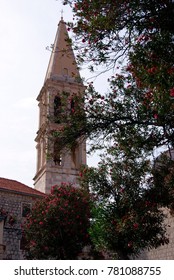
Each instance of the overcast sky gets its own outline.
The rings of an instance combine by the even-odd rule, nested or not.
[[[38,108],[36,100],[43,83],[50,55],[50,52],[46,50],[46,47],[53,43],[56,32],[57,26],[61,16],[61,9],[64,8],[64,20],[70,20],[72,16],[69,8],[61,5],[61,0],[0,0],[0,37],[1,41],[0,48],[0,99],[1,103],[0,114],[0,177],[17,180],[32,187],[33,183],[33,178],[36,171],[36,153],[34,140],[38,126]]]

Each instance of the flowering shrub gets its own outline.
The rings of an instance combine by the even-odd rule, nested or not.
[[[89,206],[90,199],[88,194],[82,190],[74,187],[69,184],[63,183],[59,186],[53,186],[51,190],[51,194],[45,198],[37,202],[23,227],[24,235],[27,241],[29,253],[28,258],[35,259],[76,259],[79,253],[85,245],[87,245],[89,241],[88,231],[89,225],[89,217],[90,213]]]
[[[0,217],[4,219],[5,218],[7,217],[8,213],[9,212],[5,211],[2,207],[0,210]]]
[[[10,213],[2,208],[0,210],[0,220],[4,220],[5,225],[6,223],[11,226],[15,226],[14,225],[17,221],[17,219],[15,215],[11,214],[8,214]]]

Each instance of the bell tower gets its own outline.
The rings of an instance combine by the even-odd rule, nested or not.
[[[79,95],[83,95],[85,88],[80,77],[79,71],[76,63],[74,54],[72,49],[64,20],[62,17],[59,23],[54,43],[52,47],[52,51],[45,79],[44,84],[37,98],[39,105],[39,127],[35,141],[36,141],[37,157],[37,165],[36,174],[34,178],[34,185],[36,189],[45,193],[49,193],[52,186],[64,182],[72,183],[78,185],[79,172],[81,165],[86,164],[86,142],[79,141],[73,150],[66,149],[61,151],[59,148],[61,139],[53,140],[51,137],[53,131],[60,131],[63,127],[63,119],[61,115],[62,109],[66,114],[70,114],[75,108],[74,96],[78,97]]]

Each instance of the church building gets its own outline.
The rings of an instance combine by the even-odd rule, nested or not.
[[[64,120],[61,114],[63,110],[66,114],[70,114],[75,108],[74,96],[76,97],[83,95],[85,88],[82,82],[73,51],[69,39],[66,24],[61,17],[58,27],[54,43],[52,46],[52,51],[48,67],[45,78],[44,84],[37,98],[39,105],[39,129],[35,140],[37,144],[36,148],[37,150],[37,170],[34,179],[34,183],[35,189],[45,193],[49,193],[51,186],[62,182],[66,182],[78,185],[79,170],[81,166],[86,164],[86,143],[83,141],[79,141],[74,149],[61,151],[59,148],[60,144],[63,139],[57,138],[56,140],[51,137],[54,132],[60,131],[63,127]]]

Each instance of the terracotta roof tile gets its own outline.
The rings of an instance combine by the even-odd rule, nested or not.
[[[28,195],[45,196],[45,194],[39,191],[24,184],[14,180],[4,178],[0,178],[0,190],[4,190],[8,191],[6,190],[22,193]]]

